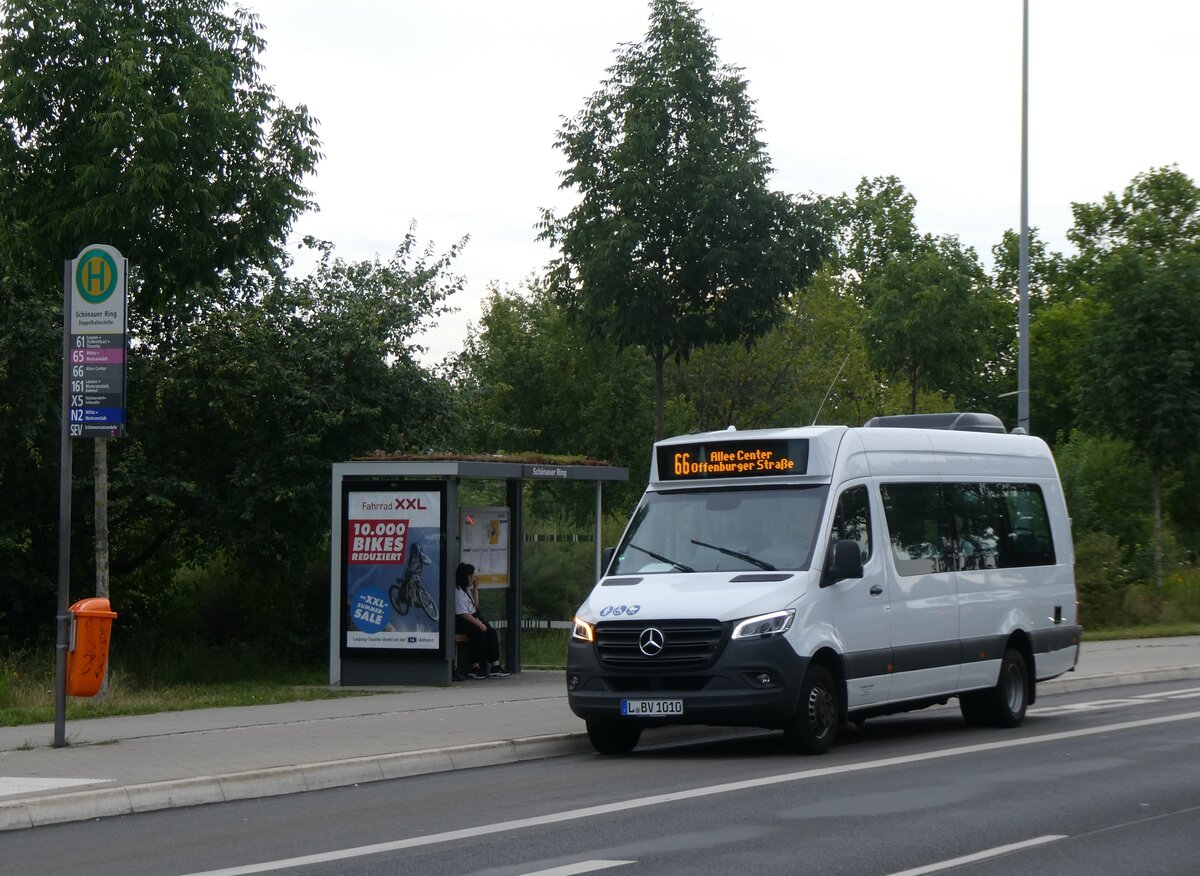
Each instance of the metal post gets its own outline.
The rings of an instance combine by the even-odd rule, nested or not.
[[[507,503],[510,515],[509,566],[509,582],[507,606],[508,622],[508,633],[505,644],[505,665],[508,670],[515,673],[521,671],[521,610],[523,602],[522,583],[522,551],[524,536],[523,507],[523,481],[519,478],[511,478],[506,481],[507,487]]]
[[[1021,142],[1020,242],[1019,247],[1018,392],[1018,425],[1026,434],[1030,434],[1029,349],[1029,260],[1028,197],[1028,31],[1029,5],[1028,0],[1024,0],[1023,7],[1022,107]]]
[[[63,346],[60,454],[60,488],[58,598],[56,620],[55,689],[55,716],[53,745],[57,748],[65,746],[66,690],[66,664],[69,645],[69,601],[72,486],[72,440],[69,433],[70,342],[71,260],[64,260],[64,277]]]
[[[603,550],[602,545],[602,482],[598,479],[595,483],[595,512],[594,535],[594,581],[599,581],[602,571],[601,567]]]

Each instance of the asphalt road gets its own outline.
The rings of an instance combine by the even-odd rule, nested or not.
[[[76,873],[131,876],[194,874],[464,874],[564,876],[589,872],[677,874],[718,873],[890,876],[945,872],[983,876],[1014,873],[1195,875],[1200,865],[1200,683],[1173,682],[1042,696],[1022,727],[1012,731],[967,729],[953,706],[870,721],[824,758],[804,758],[786,753],[779,734],[735,733],[699,742],[639,749],[627,758],[577,755],[287,796],[28,829],[3,836],[0,872],[27,875]]]

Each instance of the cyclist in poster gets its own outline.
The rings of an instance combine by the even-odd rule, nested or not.
[[[441,509],[442,497],[440,491],[395,489],[386,491],[348,492],[345,526],[346,594],[345,645],[349,647],[437,651],[440,644],[442,586],[440,560],[442,553]]]

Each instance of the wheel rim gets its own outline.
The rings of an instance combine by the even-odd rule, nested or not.
[[[437,620],[438,614],[436,605],[428,592],[423,589],[419,592],[419,596],[422,607],[431,620]]]
[[[1013,665],[1009,667],[1005,680],[1005,697],[1009,711],[1013,714],[1020,713],[1024,700],[1024,680],[1017,666]]]
[[[822,738],[830,732],[834,722],[835,707],[832,693],[824,687],[818,686],[811,690],[807,704],[807,715],[810,728],[817,739]]]

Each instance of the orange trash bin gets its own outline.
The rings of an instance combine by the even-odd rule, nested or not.
[[[83,697],[94,696],[101,689],[107,670],[110,637],[112,622],[118,615],[111,610],[109,599],[94,597],[77,601],[70,609],[71,621],[71,636],[67,659],[67,695]]]

